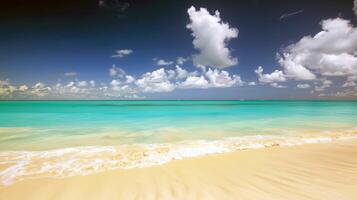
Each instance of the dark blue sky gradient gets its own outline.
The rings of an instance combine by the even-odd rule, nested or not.
[[[279,68],[275,58],[280,48],[298,40],[305,35],[316,34],[320,29],[319,22],[324,19],[340,16],[347,19],[353,20],[352,5],[352,0],[326,1],[315,0],[285,1],[281,0],[269,1],[258,0],[246,1],[209,1],[205,0],[199,1],[124,1],[130,4],[129,8],[123,12],[110,9],[100,8],[97,1],[84,0],[74,1],[14,1],[3,3],[0,9],[0,80],[8,79],[15,84],[33,84],[39,81],[54,85],[59,79],[63,81],[71,79],[62,75],[66,72],[73,71],[80,73],[78,78],[82,80],[94,79],[98,82],[112,80],[108,75],[108,69],[113,63],[122,68],[130,74],[137,76],[149,71],[160,68],[151,60],[155,57],[162,58],[166,60],[175,60],[177,56],[188,57],[197,52],[193,49],[191,32],[185,27],[188,22],[187,9],[192,5],[196,7],[206,7],[212,14],[216,9],[220,11],[222,20],[239,29],[239,34],[238,38],[231,40],[228,46],[233,50],[231,54],[239,59],[239,65],[224,69],[232,73],[239,73],[244,81],[258,81],[254,70],[261,64],[267,73]],[[225,98],[280,98],[309,97],[310,93],[306,91],[297,91],[291,94],[291,89],[277,89],[266,86],[246,87],[240,87],[224,89],[194,90],[178,90],[171,93],[159,94],[152,94],[152,98],[187,99],[199,97],[210,98],[220,97]],[[134,53],[123,59],[114,59],[110,57],[118,49],[133,49]],[[304,9],[302,13],[279,21],[280,16],[285,13],[293,12]],[[186,62],[183,67],[191,71],[196,69],[191,62]]]

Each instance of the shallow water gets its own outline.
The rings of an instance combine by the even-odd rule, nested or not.
[[[96,145],[112,145],[142,143],[162,143],[196,139],[207,139],[207,140],[250,135],[286,135],[304,132],[336,131],[351,128],[357,125],[357,102],[353,101],[2,101],[0,105],[0,150],[39,150],[54,149],[66,147]]]
[[[0,106],[0,180],[4,185],[29,177],[41,177],[45,176],[60,177],[88,174],[113,169],[122,168],[145,167],[164,163],[176,159],[214,153],[230,152],[250,148],[261,148],[279,145],[297,145],[306,143],[327,142],[337,139],[355,138],[357,131],[357,101],[1,101]]]

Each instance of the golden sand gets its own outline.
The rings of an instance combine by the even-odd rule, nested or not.
[[[136,199],[162,199],[166,200],[175,199],[185,200],[194,199],[202,199],[206,200],[215,199],[223,200],[234,199],[325,199],[352,199],[357,199],[357,140],[347,140],[324,144],[310,144],[292,147],[276,147],[205,156],[174,161],[158,166],[140,169],[116,170],[96,174],[59,179],[50,178],[36,179],[27,179],[5,187],[0,188],[0,200],[32,199],[38,200],[47,199],[61,199],[65,200],[78,199],[103,199],[107,200],[114,199],[123,199],[127,200]]]

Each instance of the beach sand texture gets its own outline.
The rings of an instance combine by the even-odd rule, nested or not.
[[[133,199],[187,199],[226,199],[350,199],[357,199],[357,140],[346,140],[331,143],[309,144],[291,147],[277,147],[240,151],[232,153],[218,154],[185,159],[170,162],[163,165],[145,168],[124,170],[114,170],[96,174],[58,179],[52,178],[28,179],[0,188],[0,199],[8,200],[21,199],[61,199],[65,200],[78,199],[123,199],[128,200]]]

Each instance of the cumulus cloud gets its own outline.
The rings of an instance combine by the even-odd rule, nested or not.
[[[278,70],[276,70],[273,72],[269,74],[263,74],[264,69],[263,68],[262,66],[259,66],[258,69],[255,70],[255,72],[258,76],[259,81],[263,83],[268,83],[281,82],[285,82],[286,80],[285,76],[282,71]]]
[[[129,49],[120,49],[122,50],[117,50],[114,55],[110,56],[113,58],[123,58],[133,53],[133,50]]]
[[[263,72],[264,70],[262,66],[259,66],[258,69],[255,70],[256,75],[257,74],[259,82],[262,84],[268,84],[276,88],[286,88],[286,86],[280,85],[279,82],[284,82],[287,80],[284,74],[281,70],[276,70],[269,74],[264,74]]]
[[[184,88],[208,88],[209,84],[209,83],[205,78],[205,77],[201,75],[202,76],[196,77],[198,76],[191,76],[187,77],[187,79],[183,82],[179,84],[179,87]]]
[[[215,69],[208,69],[205,73],[199,76],[197,75],[189,75],[184,81],[177,84],[179,88],[203,88],[201,89],[210,88],[222,88],[226,87],[239,86],[243,85],[243,81],[241,79],[239,75],[231,75],[226,71]]]
[[[334,19],[328,19],[321,22],[322,31],[313,36],[306,36],[297,42],[286,47],[278,56],[278,60],[281,66],[282,66],[287,77],[298,80],[313,80],[317,78],[317,76],[352,76],[357,75],[357,28],[351,25],[350,21],[340,18],[336,18]]]
[[[297,88],[303,89],[306,89],[311,87],[310,84],[304,83],[306,84],[299,84],[298,83]]]
[[[174,90],[175,86],[169,81],[168,74],[163,67],[159,69],[152,72],[148,72],[142,75],[141,78],[136,80],[135,84],[145,92],[169,92]]]
[[[51,87],[47,86],[43,83],[41,82],[36,83],[34,86],[33,85],[30,91],[31,94],[33,95],[42,97],[45,96],[52,90]]]
[[[11,94],[16,91],[16,87],[10,84],[9,80],[0,80],[0,96],[7,96]]]
[[[211,87],[230,87],[236,84],[241,85],[243,84],[243,82],[240,77],[239,75],[235,75],[231,76],[230,75],[228,72],[223,70],[221,71],[217,69],[211,70],[213,69],[207,69],[209,70],[205,74],[208,79],[210,83]]]
[[[193,60],[196,65],[200,65],[221,68],[232,66],[238,64],[238,59],[231,56],[231,53],[227,46],[227,42],[234,38],[238,37],[238,28],[231,28],[228,23],[222,22],[220,16],[220,14],[217,10],[212,16],[206,8],[201,8],[197,11],[195,7],[191,6],[187,11],[190,19],[190,23],[186,27],[192,31],[192,36],[194,37],[193,44],[194,48],[198,50],[200,54],[193,55]]]
[[[19,86],[18,90],[21,92],[24,92],[28,90],[29,89],[27,85],[23,85]]]
[[[8,80],[0,81],[0,98],[13,98],[13,95],[21,95],[28,98],[41,99],[97,99],[114,98],[125,99],[142,98],[141,94],[147,93],[168,92],[178,89],[185,89],[194,88],[198,89],[230,87],[243,85],[243,82],[238,74],[232,74],[223,70],[208,68],[204,71],[189,71],[177,65],[173,68],[169,69],[162,68],[149,72],[144,73],[137,79],[114,66],[109,71],[112,78],[109,82],[103,82],[98,84],[93,80],[76,80],[65,82],[59,82],[53,85],[47,85],[41,81],[30,87],[26,85],[12,86]]]
[[[125,83],[132,83],[136,80],[135,79],[134,77],[130,75],[126,75],[125,77],[126,79]]]
[[[216,69],[210,69],[210,68],[206,71],[200,73],[196,71],[190,72],[184,69],[177,65],[174,70],[161,68],[157,70],[143,74],[140,78],[135,81],[135,84],[139,87],[140,91],[147,92],[168,92],[172,91],[176,89],[197,88],[205,89],[208,88],[221,88],[225,87],[240,86],[244,84],[239,75],[230,75],[227,71]]]
[[[176,62],[176,64],[181,65],[182,65],[189,59],[182,57],[177,57]]]
[[[116,77],[123,78],[126,74],[126,72],[121,68],[115,66],[117,65],[113,64],[111,68],[109,70],[109,75],[112,77]]]
[[[176,77],[177,79],[181,79],[185,78],[189,75],[188,71],[184,69],[177,65],[176,68],[175,73],[176,71],[177,76]]]

